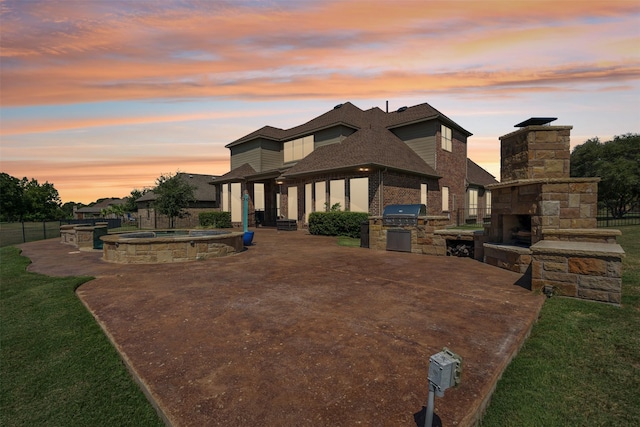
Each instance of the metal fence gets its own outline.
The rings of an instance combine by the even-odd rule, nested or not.
[[[122,223],[121,219],[85,219],[79,220],[76,219],[72,220],[65,220],[26,222],[0,223],[0,247],[9,246],[34,241],[60,237],[60,226],[64,224],[79,224],[94,225],[98,222],[107,222],[109,229],[121,227]]]
[[[456,225],[461,226],[465,225],[476,226],[482,228],[483,225],[491,222],[491,208],[487,209],[483,207],[473,207],[471,208],[458,208],[456,212]]]
[[[482,227],[482,226],[491,222],[491,214],[490,209],[486,210],[479,208],[459,208],[456,212],[456,222],[457,226],[461,226],[465,225]],[[640,225],[640,210],[635,210],[626,214],[623,218],[613,218],[605,208],[598,211],[597,218],[597,227],[610,227],[632,225]]]
[[[609,212],[605,209],[598,210],[597,219],[597,226],[600,227],[623,226],[630,225],[640,225],[640,210],[635,210],[626,214],[623,218],[614,218],[610,216]]]

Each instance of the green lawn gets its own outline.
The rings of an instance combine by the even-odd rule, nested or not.
[[[91,278],[85,277],[54,278],[24,271],[30,260],[20,256],[17,247],[0,248],[0,426],[159,426],[163,425],[156,413],[129,374],[117,353],[91,315],[76,296],[73,290]]]
[[[29,261],[20,255],[15,247],[0,248],[0,426],[80,426],[107,425],[130,426],[162,425],[161,421],[129,375],[116,352],[74,293],[75,288],[91,278],[53,278],[24,271]],[[640,280],[640,226],[616,227],[624,231],[619,241],[627,253],[624,263],[622,307],[558,297],[547,300],[531,335],[500,381],[481,426],[576,426],[599,425],[624,426],[640,425]],[[359,239],[345,240],[341,244],[359,246]]]
[[[499,383],[482,423],[482,427],[501,426],[587,426],[596,425],[619,426],[640,426],[640,226],[615,227],[624,233],[618,240],[625,250],[626,256],[623,262],[623,290],[622,307],[567,298],[554,297],[546,301],[539,320],[517,357],[510,364]]]

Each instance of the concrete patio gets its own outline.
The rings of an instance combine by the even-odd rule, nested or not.
[[[33,260],[28,270],[54,276],[89,275],[97,278],[79,287],[77,293],[102,326],[132,372],[167,423],[176,426],[314,425],[349,426],[356,425],[415,426],[413,415],[427,403],[428,357],[446,346],[463,357],[462,384],[436,400],[436,412],[446,426],[464,426],[476,424],[502,372],[522,344],[536,320],[544,299],[515,284],[521,275],[465,258],[438,257],[337,246],[335,238],[311,236],[304,231],[280,231],[256,228],[253,246],[236,256],[177,264],[149,265],[116,265],[101,261],[101,251],[77,251],[52,239],[20,245],[24,255]]]

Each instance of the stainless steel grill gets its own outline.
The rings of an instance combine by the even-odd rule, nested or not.
[[[408,204],[404,205],[389,205],[384,208],[383,215],[383,226],[417,226],[418,222],[418,217],[426,215],[426,206],[423,204]]]

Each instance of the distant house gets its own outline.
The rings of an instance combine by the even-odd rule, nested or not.
[[[483,186],[484,178],[476,183],[476,164],[472,162],[473,179],[467,183],[467,138],[472,134],[427,103],[387,112],[375,107],[364,111],[348,101],[303,124],[287,130],[266,126],[228,144],[231,156],[231,170],[213,181],[220,191],[220,209],[231,212],[233,223],[239,224],[242,218],[242,194],[246,193],[250,196],[249,219],[251,224],[275,225],[277,218],[295,219],[301,224],[306,223],[311,212],[324,211],[337,204],[343,210],[367,212],[371,215],[381,215],[385,206],[392,204],[426,204],[428,215],[448,216],[454,224],[459,209],[467,209],[467,184]]]
[[[174,227],[179,228],[192,228],[199,225],[199,213],[205,211],[219,210],[219,206],[216,188],[209,183],[217,177],[210,175],[183,173],[178,173],[179,177],[195,187],[195,195],[196,201],[191,204],[185,211],[186,215],[182,218],[175,218]],[[158,197],[153,191],[149,191],[137,200],[139,227],[143,229],[160,229],[169,228],[169,218],[165,215],[158,213],[153,204]]]
[[[489,221],[491,213],[491,191],[486,189],[486,186],[498,183],[495,177],[470,159],[467,159],[467,199],[466,208],[464,211],[464,221],[468,223],[482,223],[486,220]]]
[[[92,206],[87,206],[74,210],[74,219],[112,218],[116,218],[115,214],[110,214],[102,217],[102,211],[112,206],[121,205],[126,203],[126,199],[116,198],[108,198],[96,203]]]

